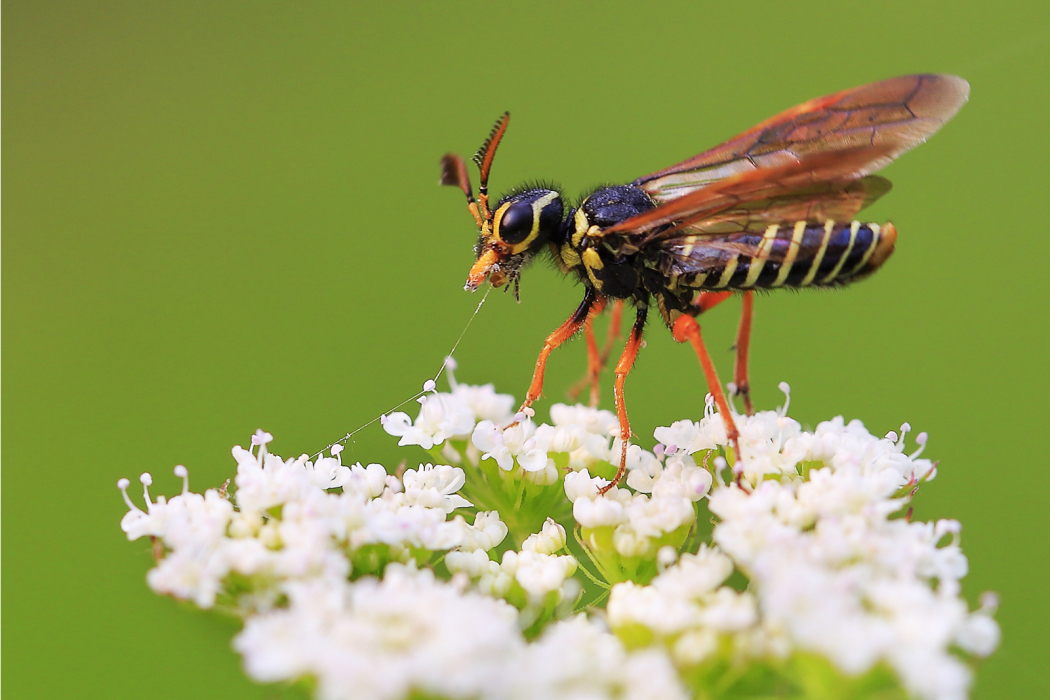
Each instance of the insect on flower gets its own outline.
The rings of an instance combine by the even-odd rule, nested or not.
[[[495,288],[513,283],[516,295],[522,267],[538,254],[545,251],[563,273],[577,276],[584,286],[584,298],[573,314],[545,340],[520,414],[540,396],[548,354],[584,327],[587,337],[593,403],[603,359],[594,340],[592,321],[611,299],[617,319],[625,301],[633,305],[637,316],[615,370],[614,396],[622,443],[620,466],[610,488],[623,476],[631,432],[624,401],[624,384],[641,344],[643,329],[653,301],[676,341],[692,343],[738,459],[738,434],[715,369],[704,346],[696,317],[738,292],[743,295],[743,309],[737,337],[734,382],[748,414],[752,413],[747,367],[754,289],[843,286],[876,272],[894,250],[896,227],[851,221],[856,214],[891,189],[889,181],[872,174],[929,137],[954,116],[968,98],[969,84],[957,76],[928,74],[898,77],[811,100],[769,119],[721,145],[671,167],[618,186],[600,187],[571,208],[557,189],[528,185],[511,191],[489,209],[488,180],[495,152],[507,128],[510,113],[504,113],[474,159],[480,170],[479,197],[475,201],[464,161],[455,153],[443,157],[441,183],[461,188],[480,231],[466,289],[475,291],[487,278]]]

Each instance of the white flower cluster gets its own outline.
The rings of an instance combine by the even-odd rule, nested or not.
[[[895,670],[910,693],[933,700],[964,699],[971,680],[969,668],[951,653],[952,646],[982,657],[997,647],[999,631],[987,607],[971,614],[959,594],[959,579],[967,573],[967,563],[958,545],[959,522],[920,523],[890,516],[902,510],[908,490],[936,474],[931,461],[904,454],[904,433],[876,439],[857,420],[847,424],[840,418],[820,424],[814,433],[804,433],[796,422],[778,413],[768,412],[737,418],[745,464],[735,472],[745,481],[717,486],[709,495],[709,508],[719,519],[712,538],[719,548],[684,556],[645,587],[623,582],[613,588],[608,607],[610,624],[628,638],[642,630],[668,647],[678,664],[693,665],[718,652],[722,640],[729,634],[737,656],[783,659],[796,650],[819,653],[848,675],[863,674],[882,661]],[[726,442],[710,417],[698,424],[685,421],[657,431],[657,437],[698,452]],[[748,592],[740,593],[721,585],[736,567],[749,578]]]
[[[251,617],[235,642],[250,675],[260,681],[278,681],[310,675],[318,680],[318,696],[325,700],[356,698],[395,700],[416,694],[429,697],[523,700],[577,697],[615,697],[627,700],[678,700],[687,697],[667,657],[657,652],[627,653],[617,639],[598,623],[581,616],[551,624],[539,640],[527,645],[518,630],[515,609],[502,601],[436,580],[431,571],[391,565],[381,581],[370,579],[340,586],[298,584],[290,589],[290,607]]]
[[[433,382],[428,382],[427,387],[431,392],[418,398],[422,407],[414,422],[402,411],[381,418],[386,433],[400,438],[399,446],[417,445],[427,450],[448,440],[469,438],[479,421],[489,421],[498,424],[511,423],[514,397],[506,394],[497,394],[492,384],[480,386],[463,385],[455,381],[453,372],[455,364],[450,357],[446,361],[451,390],[450,394],[433,391]]]
[[[398,412],[384,419],[385,431],[454,464],[425,464],[392,477],[381,464],[343,466],[338,444],[329,458],[284,460],[266,451],[272,436],[259,430],[250,449],[233,448],[237,469],[233,491],[189,492],[186,468],[177,467],[184,491],[171,499],[149,497],[150,476],[143,473],[145,511],[131,503],[125,478],[118,484],[130,509],[120,524],[130,539],[150,536],[158,562],[146,577],[154,591],[240,614],[246,623],[234,642],[252,679],[268,682],[313,678],[319,698],[392,700],[411,697],[478,698],[684,698],[690,695],[775,694],[807,672],[796,669],[761,692],[732,685],[748,665],[763,665],[770,679],[801,657],[818,657],[838,679],[859,677],[875,668],[892,669],[905,691],[924,700],[962,700],[972,680],[962,656],[986,656],[999,644],[993,599],[973,613],[959,595],[967,567],[956,521],[914,522],[902,514],[917,486],[934,478],[936,467],[921,455],[925,433],[913,455],[904,453],[905,432],[877,439],[860,424],[836,418],[807,433],[782,410],[736,417],[741,455],[729,450],[723,421],[709,400],[703,419],[656,429],[654,450],[629,447],[626,485],[600,493],[620,457],[617,419],[612,413],[578,406],[553,405],[550,424],[535,424],[532,411],[513,415],[513,397],[454,382],[449,393],[437,393],[429,381],[416,419]],[[605,612],[578,613],[583,605],[601,606],[609,589]],[[836,679],[818,679],[833,697]]]
[[[684,554],[676,564],[666,569],[647,586],[639,586],[632,582],[619,583],[612,589],[607,609],[609,625],[628,639],[642,632],[643,641],[656,639],[669,648],[676,663],[689,668],[720,653],[722,639],[727,635],[751,630],[759,620],[756,602],[750,592],[739,593],[723,584],[734,570],[732,559],[703,544],[697,554]]]
[[[401,480],[389,475],[380,464],[341,466],[337,456],[310,462],[306,456],[286,461],[266,451],[269,434],[258,434],[253,440],[258,446],[258,453],[235,446],[232,454],[237,461],[236,490],[233,500],[213,488],[200,495],[189,491],[185,467],[175,468],[184,481],[183,493],[168,500],[161,496],[152,502],[147,491],[152,477],[143,473],[145,512],[134,505],[126,494],[127,479],[120,482],[129,510],[120,524],[130,540],[149,535],[163,545],[164,555],[146,577],[154,591],[192,600],[200,607],[210,608],[235,575],[251,580],[251,594],[229,603],[242,612],[271,606],[289,582],[322,579],[341,582],[352,575],[354,557],[372,544],[383,549],[379,560],[408,561],[418,551],[435,552],[456,549],[485,552],[497,546],[508,534],[497,513],[478,513],[472,526],[461,516],[448,517],[454,510],[471,504],[457,493],[464,482],[463,470],[446,465],[421,465],[418,470],[407,470]]]
[[[566,584],[577,570],[577,560],[570,555],[556,555],[557,551],[565,550],[566,536],[564,528],[549,518],[541,532],[530,536],[524,541],[520,552],[509,550],[505,552],[500,563],[491,560],[485,550],[448,552],[445,559],[446,566],[454,574],[461,573],[478,582],[478,589],[495,597],[507,598],[515,582],[525,593],[531,602],[538,602],[551,593],[555,594],[555,602],[560,602],[570,594],[579,592],[575,590],[566,591]]]

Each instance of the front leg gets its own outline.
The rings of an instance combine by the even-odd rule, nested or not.
[[[520,413],[530,406],[542,393],[544,376],[547,359],[551,352],[573,336],[585,322],[598,299],[598,295],[594,287],[588,286],[583,300],[573,314],[561,326],[548,336],[537,360],[532,381],[525,399],[518,412]]]

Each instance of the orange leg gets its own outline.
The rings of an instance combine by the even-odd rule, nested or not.
[[[700,327],[693,316],[683,315],[676,320],[672,332],[674,339],[681,343],[689,341],[693,346],[703,369],[709,390],[713,394],[719,412],[722,416],[726,427],[727,436],[733,447],[737,461],[741,459],[738,441],[739,433],[732,418],[722,387],[716,371],[702,340]]]
[[[743,399],[746,414],[750,416],[754,413],[750,394],[748,365],[749,361],[749,350],[753,311],[753,291],[749,290],[743,293],[742,299],[743,303],[740,323],[735,346],[736,352],[736,359],[734,369],[734,381],[738,393]],[[700,313],[706,312],[731,296],[731,292],[702,292],[697,298],[694,305],[700,309]]]
[[[638,306],[636,320],[619,361],[615,370],[616,376],[614,394],[617,416],[619,420],[622,445],[620,463],[616,474],[612,481],[599,491],[603,494],[616,486],[625,473],[627,453],[631,432],[625,405],[624,388],[625,379],[632,368],[642,341],[642,335],[647,313],[647,306]]]
[[[542,393],[543,381],[547,359],[551,352],[570,338],[583,326],[598,298],[596,291],[589,286],[583,300],[572,316],[568,319],[556,330],[548,336],[538,358],[533,377],[528,392],[519,412],[529,407]]]
[[[604,301],[599,302],[602,306],[597,305],[585,323],[585,332],[587,340],[588,356],[588,373],[569,389],[567,394],[570,399],[575,401],[585,387],[590,386],[590,407],[597,407],[599,402],[600,373],[607,364],[614,341],[620,334],[624,302],[621,298],[613,302],[610,322],[605,343],[603,349],[599,352],[593,329],[593,321],[604,308]]]
[[[693,305],[700,309],[699,313],[703,313],[713,308],[732,296],[732,292],[701,292],[694,301]]]
[[[750,339],[753,311],[753,292],[749,290],[743,294],[743,304],[740,323],[738,330],[736,342],[736,359],[734,369],[734,382],[737,388],[737,393],[742,397],[746,414],[752,416],[754,412],[750,394],[748,364]]]

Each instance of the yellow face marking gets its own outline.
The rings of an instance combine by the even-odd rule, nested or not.
[[[824,234],[819,248],[814,258],[807,274],[801,282],[799,286],[806,286],[810,285],[815,277],[823,258],[835,224],[834,220],[828,220],[825,225]]]
[[[871,223],[867,225],[872,230],[873,234],[871,243],[856,266],[848,272],[852,275],[862,269],[865,265],[878,245],[882,228],[877,224]]]
[[[783,285],[792,267],[797,256],[800,245],[805,232],[807,222],[803,220],[796,223],[793,232],[789,247],[784,260],[781,265],[778,275],[771,286],[776,287]]]
[[[768,227],[764,233],[762,242],[754,258],[752,259],[748,274],[742,287],[750,287],[754,285],[762,271],[767,260],[780,227],[775,224]]]
[[[715,287],[718,288],[723,288],[728,284],[738,265],[739,258],[739,254],[734,254],[725,267]]]
[[[828,283],[834,279],[839,273],[845,261],[848,257],[856,240],[856,236],[860,226],[860,222],[854,221],[851,225],[851,232],[850,239],[845,251],[841,255],[840,259],[832,271],[821,280],[822,283]]]

